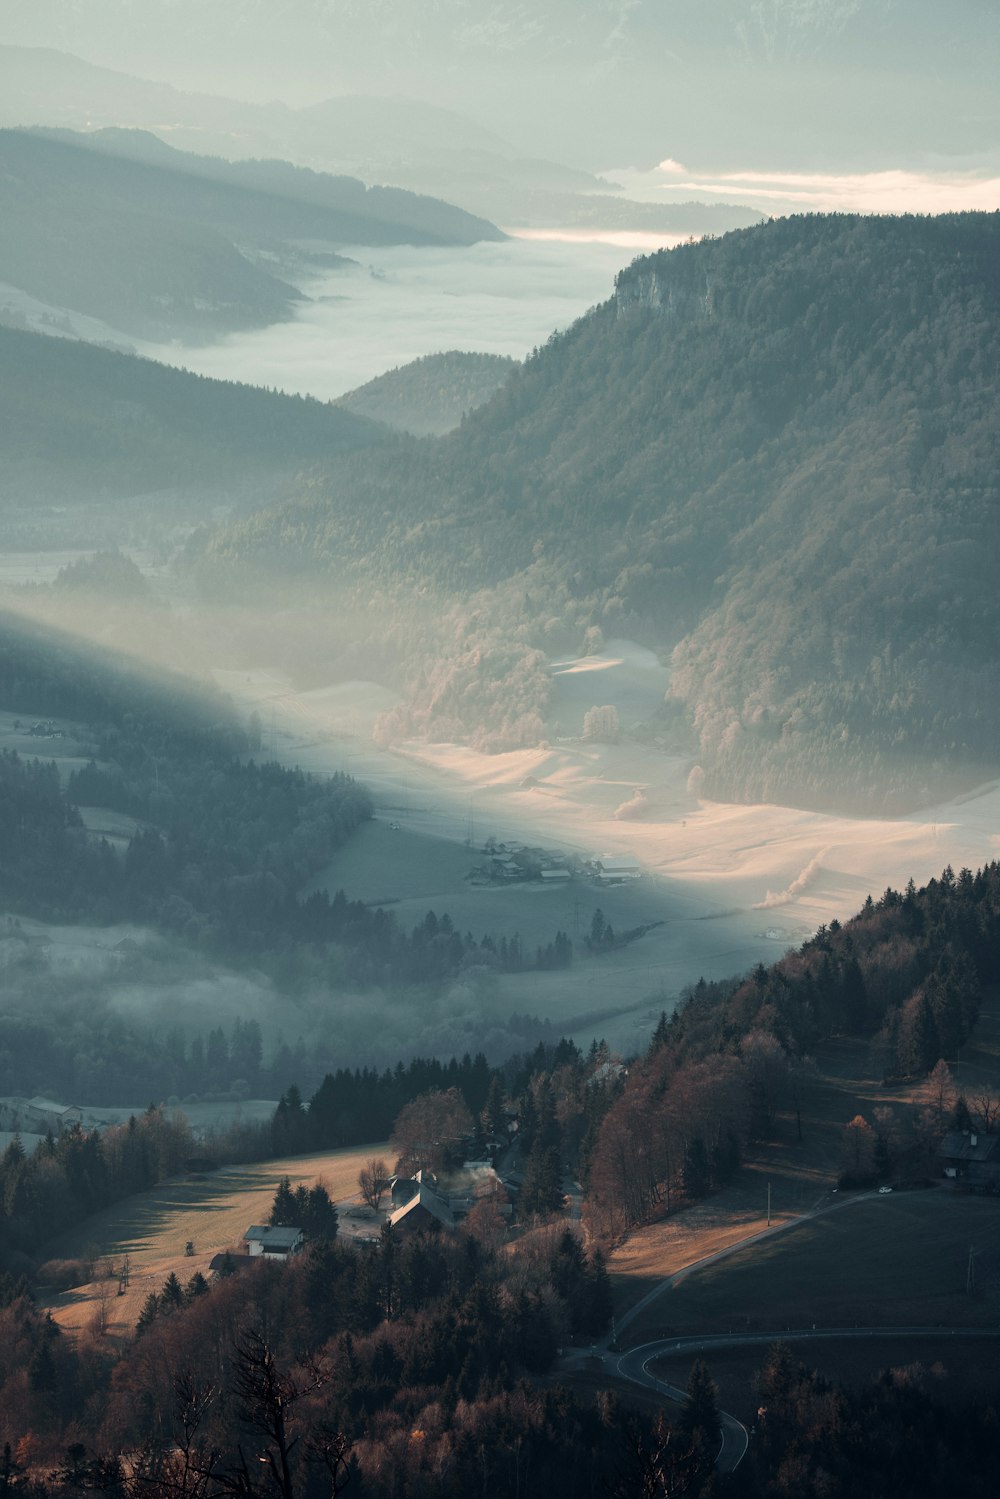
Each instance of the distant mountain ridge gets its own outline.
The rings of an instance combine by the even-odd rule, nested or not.
[[[400,0],[302,0],[278,5],[267,0],[177,0],[168,7],[138,0],[108,0],[98,14],[54,0],[7,0],[4,34],[9,42],[61,47],[126,70],[183,81],[186,87],[266,100],[278,94],[302,103],[335,93],[420,94],[476,117],[529,152],[596,169],[638,161],[638,153],[707,158],[732,153],[734,117],[744,153],[772,152],[770,166],[807,154],[844,161],[838,143],[869,152],[968,153],[995,147],[997,115],[994,81],[1000,59],[1000,13],[984,0],[833,0],[559,0],[510,7],[495,0],[446,0],[419,7]],[[727,100],[725,110],[704,107],[710,98]]]
[[[547,158],[535,139],[518,147],[468,113],[396,94],[358,95],[355,81],[346,92],[297,109],[277,101],[253,103],[177,88],[92,64],[52,48],[0,46],[0,126],[32,126],[92,132],[123,128],[149,131],[168,144],[194,154],[244,162],[249,158],[284,159],[321,171],[399,187],[461,205],[473,213],[510,226],[597,223],[610,227],[648,227],[670,232],[714,232],[755,221],[752,210],[725,204],[703,204],[692,218],[689,205],[628,204],[628,199],[612,197],[616,187],[594,173]]]
[[[448,439],[348,458],[295,502],[228,527],[207,548],[227,566],[281,568],[283,552],[335,581],[355,575],[367,589],[436,586],[447,600],[475,597],[479,629],[521,645],[496,660],[526,660],[529,651],[579,649],[588,629],[635,636],[674,654],[671,711],[693,725],[708,786],[720,794],[881,807],[913,801],[997,765],[1000,730],[1000,536],[997,452],[1000,339],[1000,215],[948,215],[936,219],[817,216],[787,219],[639,260],[619,277],[615,296],[516,369],[499,393]],[[477,705],[443,689],[452,669],[445,664],[426,674],[403,732],[478,733]]]
[[[328,177],[279,162],[226,163],[175,151],[155,138],[135,132],[72,133],[0,130],[0,278],[40,300],[92,316],[139,337],[206,339],[223,332],[264,325],[287,318],[301,295],[282,277],[320,264],[317,251],[329,262],[336,244],[465,244],[502,237],[495,227],[447,205],[397,190],[369,189],[356,180]]]
[[[100,49],[120,59],[130,42],[115,35],[116,27],[142,19],[151,31],[151,40],[163,40],[175,51],[181,35],[189,46],[218,47],[228,38],[233,47],[255,31],[271,42],[297,32],[306,46],[323,50],[336,46],[353,59],[366,55],[376,39],[390,60],[402,49],[447,48],[459,55],[526,53],[543,57],[571,54],[578,59],[636,55],[641,48],[720,48],[769,59],[779,52],[794,57],[824,51],[836,55],[843,40],[929,52],[943,34],[942,9],[931,0],[673,0],[669,7],[651,0],[542,0],[530,7],[505,5],[501,0],[442,0],[417,10],[393,0],[216,0],[209,9],[197,0],[174,0],[167,17],[150,14],[150,7],[125,0],[104,4],[101,18],[79,16],[58,0],[8,0],[6,20],[10,40],[36,46],[41,38],[71,50]],[[969,48],[995,27],[996,15],[976,0],[954,0],[946,24],[954,45]],[[132,40],[132,54],[142,45]]]

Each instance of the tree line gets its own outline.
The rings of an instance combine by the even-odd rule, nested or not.
[[[934,1145],[949,1126],[960,1127],[978,1115],[985,1128],[997,1114],[991,1097],[964,1099],[953,1085],[948,1067],[976,1023],[982,991],[1000,978],[1000,865],[993,862],[975,873],[948,869],[924,887],[888,890],[844,924],[834,921],[769,967],[759,964],[746,978],[694,985],[670,1018],[662,1017],[646,1056],[630,1068],[627,1082],[603,1120],[588,1163],[588,1211],[594,1232],[612,1239],[681,1201],[699,1197],[729,1179],[750,1142],[767,1136],[779,1108],[801,1123],[801,1099],[811,1084],[813,1048],[837,1034],[867,1038],[886,1081],[935,1075],[939,1106],[904,1122],[888,1108],[876,1111],[874,1125],[860,1119],[844,1138],[846,1178],[871,1180],[901,1161],[917,1174],[930,1171]]]

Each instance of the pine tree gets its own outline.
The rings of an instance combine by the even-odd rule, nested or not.
[[[667,1015],[664,1009],[661,1013],[649,1045],[649,1055],[651,1056],[662,1049],[667,1044],[669,1037],[669,1023]]]
[[[697,1455],[699,1471],[707,1473],[713,1470],[721,1439],[722,1431],[716,1387],[703,1360],[695,1360],[687,1385],[686,1396],[678,1425],[690,1441]]]
[[[555,1212],[561,1207],[563,1200],[560,1159],[558,1149],[553,1146],[546,1146],[540,1135],[529,1156],[519,1199],[519,1207],[524,1214],[545,1214]]]
[[[710,1181],[709,1161],[704,1141],[700,1136],[696,1136],[690,1142],[686,1151],[683,1165],[682,1176],[685,1194],[691,1198],[700,1198],[708,1192]]]
[[[141,1336],[156,1319],[159,1313],[160,1307],[159,1299],[155,1292],[150,1292],[146,1298],[136,1324],[136,1337]]]
[[[44,1330],[37,1342],[28,1364],[27,1370],[29,1386],[34,1394],[49,1395],[55,1391],[57,1384],[57,1372],[51,1348],[51,1337]]]
[[[594,1336],[602,1334],[611,1324],[614,1310],[612,1289],[604,1255],[599,1248],[595,1248],[591,1254],[587,1286],[588,1300],[587,1324],[584,1330]]]
[[[173,1311],[184,1304],[184,1293],[176,1273],[171,1271],[163,1285],[160,1294],[160,1308],[165,1311]]]
[[[273,1201],[268,1221],[271,1226],[297,1226],[296,1207],[295,1195],[292,1190],[289,1177],[285,1176],[280,1179]]]

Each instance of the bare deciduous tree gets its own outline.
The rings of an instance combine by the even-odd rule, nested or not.
[[[1000,1121],[1000,1096],[988,1089],[983,1089],[968,1096],[968,1103],[971,1114],[975,1122],[985,1134],[993,1132]]]
[[[358,1173],[358,1184],[363,1200],[373,1212],[378,1212],[382,1198],[388,1186],[390,1177],[386,1162],[381,1158],[370,1158]]]
[[[422,1168],[437,1171],[461,1160],[465,1141],[473,1132],[473,1120],[463,1098],[455,1087],[445,1091],[433,1090],[421,1095],[403,1107],[393,1127],[391,1143],[397,1154],[397,1172],[410,1173]]]

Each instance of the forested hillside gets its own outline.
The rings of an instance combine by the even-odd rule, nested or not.
[[[814,216],[783,220],[639,260],[619,277],[614,297],[533,356],[459,432],[437,442],[353,457],[311,483],[301,500],[235,525],[210,540],[204,561],[281,571],[282,558],[311,559],[318,577],[365,576],[367,587],[434,584],[450,602],[477,591],[474,635],[491,640],[494,659],[523,675],[529,651],[577,648],[591,625],[674,650],[673,702],[696,726],[711,793],[881,807],[910,803],[993,766],[999,725],[996,488],[1000,215],[951,215],[933,219]],[[417,708],[445,673],[447,660],[413,688]],[[448,702],[449,729],[464,717],[462,703]],[[433,713],[418,725],[435,733]]]
[[[517,361],[500,355],[450,351],[420,358],[405,366],[393,369],[340,398],[336,404],[345,409],[417,436],[443,435],[459,426],[463,417],[483,404],[500,389],[514,368]]]
[[[205,378],[143,359],[68,340],[0,327],[0,425],[5,433],[0,468],[5,498],[66,501],[137,493],[187,485],[238,488],[248,475],[295,471],[341,448],[363,445],[384,438],[384,431],[359,417],[312,400]]]

